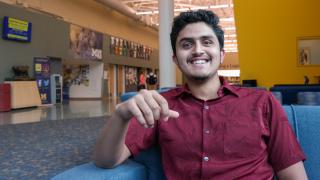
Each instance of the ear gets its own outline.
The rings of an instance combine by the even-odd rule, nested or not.
[[[225,55],[225,51],[226,50],[222,49],[220,51],[220,64],[222,64],[224,60]]]
[[[172,57],[173,62],[177,65],[178,65],[178,61],[176,55],[173,54]]]

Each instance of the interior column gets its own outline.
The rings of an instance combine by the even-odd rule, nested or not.
[[[165,87],[175,87],[176,85],[176,78],[175,65],[172,60],[172,51],[170,41],[170,35],[172,22],[174,15],[174,0],[158,0],[159,12],[159,58],[160,88]]]

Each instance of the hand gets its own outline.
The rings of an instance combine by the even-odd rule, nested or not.
[[[138,94],[126,101],[117,105],[114,113],[124,120],[130,120],[134,116],[142,126],[147,128],[154,126],[156,120],[162,119],[166,122],[170,117],[175,118],[179,118],[179,113],[175,111],[169,109],[168,104],[165,98],[158,93],[157,91],[153,90],[140,90]]]

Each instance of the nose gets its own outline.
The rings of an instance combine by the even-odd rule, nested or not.
[[[194,55],[202,55],[204,53],[202,45],[198,40],[195,44],[193,52]]]

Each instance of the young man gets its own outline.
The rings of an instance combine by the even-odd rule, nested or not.
[[[186,78],[186,83],[185,87],[173,89],[160,95],[155,91],[141,90],[136,96],[125,102],[119,104],[99,136],[96,146],[95,156],[96,164],[101,167],[113,167],[121,163],[131,155],[136,155],[143,150],[157,143],[160,144],[164,171],[167,179],[272,179],[275,171],[279,179],[307,179],[302,161],[305,157],[294,136],[282,107],[272,95],[267,91],[236,87],[231,86],[222,78],[218,77],[217,71],[224,58],[224,33],[218,24],[219,20],[215,14],[209,11],[200,10],[184,12],[174,19],[171,35],[171,42],[174,54],[173,59]]]

